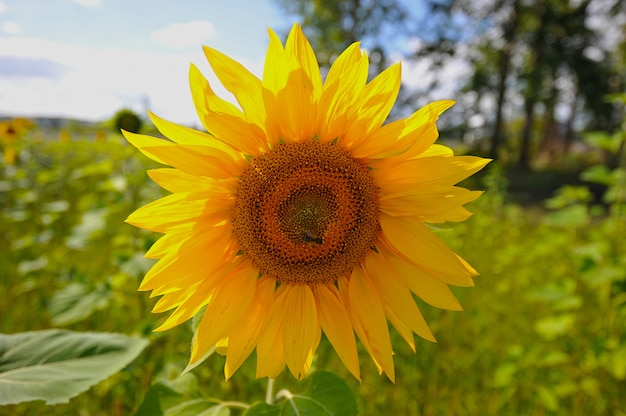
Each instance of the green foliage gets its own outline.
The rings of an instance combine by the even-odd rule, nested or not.
[[[422,302],[418,304],[438,339],[437,345],[417,338],[415,353],[393,332],[396,385],[381,376],[361,346],[361,383],[353,379],[325,338],[321,343],[310,376],[300,384],[286,371],[274,381],[278,390],[314,395],[306,390],[319,370],[334,371],[355,394],[359,414],[477,415],[620,414],[626,406],[626,327],[626,255],[624,199],[604,197],[610,192],[617,196],[621,182],[614,166],[594,167],[606,190],[600,199],[581,188],[565,188],[544,206],[511,204],[502,170],[495,164],[489,166],[483,184],[471,187],[487,189],[485,195],[467,207],[476,214],[466,222],[438,227],[440,236],[480,272],[474,288],[453,288],[465,312],[441,311]],[[69,401],[50,407],[39,401],[0,406],[0,414],[22,415],[41,414],[56,416],[72,414],[107,415],[197,413],[243,415],[245,404],[265,398],[266,380],[255,380],[255,354],[225,383],[223,375],[224,358],[216,353],[181,377],[188,362],[192,337],[191,324],[160,333],[151,332],[166,317],[149,313],[155,299],[136,291],[141,278],[154,262],[142,256],[158,236],[129,227],[122,221],[136,208],[166,193],[149,181],[145,169],[157,166],[114,137],[99,143],[73,136],[72,142],[24,142],[15,166],[0,165],[0,251],[11,255],[0,256],[0,279],[4,296],[0,308],[0,333],[22,333],[60,326],[82,334],[88,331],[141,334],[151,342],[133,363]],[[290,402],[286,393],[274,405],[256,404],[249,408],[272,416],[279,408],[286,413]]]
[[[102,284],[92,290],[85,284],[81,283],[71,283],[59,290],[52,296],[48,307],[51,317],[52,324],[56,326],[64,326],[72,323],[79,322],[87,318],[96,311],[105,309],[108,306],[111,299],[111,290]]]
[[[8,335],[0,334],[0,405],[14,404],[26,401],[43,400],[48,404],[63,403],[126,366],[131,361],[145,348],[148,342],[144,339],[128,337],[120,334],[104,333],[81,333],[59,330],[44,330]]]
[[[186,374],[173,380],[163,378],[152,385],[146,394],[144,400],[134,416],[195,416],[199,415],[208,416],[229,416],[230,410],[226,404],[222,404],[219,400],[203,398],[199,390],[197,378],[192,374]]]
[[[353,392],[345,381],[333,373],[320,371],[312,374],[310,378],[310,386],[304,394],[293,394],[288,391],[279,392],[276,397],[283,399],[282,403],[274,405],[261,402],[253,405],[245,412],[243,416],[295,416],[299,415],[350,416],[357,416],[357,404]]]

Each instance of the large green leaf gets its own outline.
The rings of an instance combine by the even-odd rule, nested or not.
[[[333,373],[321,371],[312,374],[309,389],[303,394],[294,394],[286,392],[279,393],[279,397],[286,399],[277,405],[270,405],[263,403],[257,403],[247,410],[244,416],[350,416],[357,415],[358,411],[356,399],[352,391],[345,381]]]
[[[8,335],[0,333],[0,405],[13,404],[28,401],[43,400],[48,404],[63,403],[123,368],[134,359],[148,344],[148,340],[114,333],[81,333],[55,329],[29,332]]]

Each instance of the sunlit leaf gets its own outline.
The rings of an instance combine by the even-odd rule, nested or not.
[[[541,335],[544,338],[548,340],[554,339],[568,332],[572,327],[575,321],[575,315],[571,314],[561,314],[561,315],[545,317],[537,321],[534,326],[535,331]]]
[[[621,132],[612,135],[605,132],[592,132],[584,134],[584,139],[589,145],[611,152],[616,152],[619,147],[621,140]]]
[[[70,399],[123,368],[139,355],[148,344],[148,340],[114,333],[81,333],[54,329],[50,330],[28,332],[8,335],[0,333],[0,405],[13,404],[28,401],[43,400],[48,404],[66,403]]]
[[[558,398],[554,392],[549,388],[540,385],[537,388],[537,394],[539,399],[544,405],[547,409],[553,412],[557,411],[559,406],[559,402]]]
[[[24,275],[34,271],[40,270],[44,268],[48,265],[48,257],[43,256],[33,260],[24,260],[18,264],[18,272],[20,275]]]
[[[108,212],[107,208],[102,208],[85,212],[83,215],[80,223],[72,229],[71,234],[67,239],[67,247],[73,249],[83,249],[89,240],[105,230],[106,220],[106,216]]]
[[[611,185],[614,181],[614,177],[612,173],[607,166],[603,165],[597,165],[589,168],[585,170],[581,173],[581,179],[588,182],[601,184],[606,185]]]
[[[92,289],[81,283],[72,283],[55,293],[50,300],[49,309],[52,319],[52,323],[57,326],[67,325],[71,323],[78,322],[87,318],[95,311],[104,309],[108,305],[111,295],[111,291],[102,285]]]
[[[589,223],[589,214],[586,206],[581,204],[580,204],[567,207],[555,212],[552,212],[546,215],[543,219],[543,223],[550,226],[562,228],[581,227]]]

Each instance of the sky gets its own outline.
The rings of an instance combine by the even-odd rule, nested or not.
[[[23,0],[0,0],[0,116],[34,116],[64,117],[96,121],[110,119],[117,110],[126,106],[143,115],[148,108],[163,117],[179,123],[193,124],[198,122],[188,87],[188,72],[191,61],[203,72],[217,93],[227,98],[227,94],[217,81],[204,57],[201,46],[208,45],[236,59],[254,73],[260,76],[267,44],[267,27],[282,32],[292,24],[270,0]]]
[[[217,94],[234,102],[233,98],[218,82],[202,52],[202,45],[211,46],[240,62],[257,76],[261,76],[268,40],[267,29],[271,28],[280,33],[286,33],[295,22],[274,4],[273,0],[0,0],[0,116],[41,117],[61,117],[93,121],[109,120],[120,108],[129,108],[143,116],[148,109],[162,117],[181,124],[199,125],[189,90],[188,73],[190,63],[194,63],[206,77]],[[403,83],[405,88],[414,89],[427,84],[435,77],[447,80],[439,90],[429,90],[430,99],[446,99],[453,98],[463,78],[469,74],[469,66],[460,58],[435,72],[431,70],[431,61],[403,62]],[[419,45],[419,40],[409,39],[406,47],[411,48],[411,42]],[[402,55],[392,55],[391,61],[403,60]]]

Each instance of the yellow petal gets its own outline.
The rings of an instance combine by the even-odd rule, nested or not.
[[[175,143],[165,139],[162,139],[144,135],[137,134],[122,130],[123,135],[127,141],[138,149],[142,153],[149,158],[158,162],[162,164],[168,164],[167,162],[152,154],[147,152],[144,150],[146,147],[163,146],[169,146],[174,147]]]
[[[200,177],[186,173],[174,168],[160,168],[156,169],[151,169],[147,171],[148,176],[161,187],[173,193],[185,192],[210,193],[217,196],[226,196],[234,193],[237,184],[235,180],[218,181],[205,177]]]
[[[193,100],[201,122],[213,112],[228,114],[235,116],[242,117],[243,115],[242,111],[230,102],[217,96],[207,80],[197,67],[192,63],[189,70],[189,82]],[[205,48],[205,54],[207,53]]]
[[[190,74],[190,81],[192,85],[192,93],[199,116],[206,129],[213,135],[215,139],[233,148],[250,155],[256,156],[260,150],[267,150],[267,142],[263,128],[265,121],[265,109],[262,115],[258,114],[251,118],[227,101],[218,97],[198,70],[193,65]],[[261,100],[259,106],[263,108]]]
[[[350,277],[346,294],[349,299],[348,306],[354,327],[357,334],[373,359],[387,375],[392,382],[395,380],[395,374],[392,349],[385,313],[379,296],[367,281],[360,267],[356,267]],[[340,291],[345,289],[340,286]]]
[[[325,89],[336,83],[341,84],[342,91],[361,91],[367,80],[368,61],[365,54],[360,50],[360,42],[355,42],[343,51],[332,64],[327,75],[324,85]],[[359,95],[351,97],[337,97],[340,99],[346,99],[355,100]]]
[[[422,269],[399,258],[388,253],[386,256],[391,266],[405,282],[409,289],[424,301],[435,307],[443,309],[461,311],[462,307],[446,283]]]
[[[270,38],[265,65],[262,85],[263,89],[262,95],[267,114],[266,129],[268,140],[272,145],[282,142],[290,143],[294,141],[309,140],[313,139],[318,133],[317,113],[317,101],[321,91],[321,77],[316,59],[306,39],[298,26],[294,25],[287,41],[286,50],[274,32],[269,30]]]
[[[163,233],[187,230],[199,227],[204,224],[213,225],[229,219],[232,205],[231,199],[208,198],[206,194],[184,192],[166,196],[150,203],[138,209],[127,217],[126,222],[140,228]]]
[[[318,62],[314,52],[308,40],[304,35],[300,26],[296,23],[292,28],[286,42],[285,49],[287,53],[295,56],[298,61],[310,80],[313,86],[313,95],[315,99],[320,97],[322,90],[322,84],[321,75]]]
[[[218,340],[215,346],[215,352],[223,356],[225,356],[227,352],[229,340],[228,338],[223,338],[220,340]]]
[[[374,131],[364,140],[353,147],[352,152],[353,156],[359,158],[373,158],[380,159],[393,157],[405,152],[412,147],[411,154],[421,154],[438,139],[438,131],[435,123],[441,113],[454,104],[452,100],[441,100],[426,105],[407,118],[389,123]],[[390,163],[382,165],[375,165],[377,167],[394,165]]]
[[[392,217],[386,214],[380,214],[379,221],[386,241],[403,256],[414,264],[452,275],[469,276],[467,269],[462,265],[453,251],[427,228],[421,221],[408,217]]]
[[[445,217],[446,213],[474,200],[484,192],[480,191],[471,191],[464,188],[453,186],[434,186],[432,187],[426,187],[418,193],[410,194],[404,194],[398,193],[383,195],[379,198],[381,212],[382,211],[392,216],[418,216],[422,221],[429,222],[439,222],[432,219]]]
[[[318,304],[319,317],[322,328],[326,336],[333,347],[344,364],[355,377],[360,381],[360,370],[356,342],[351,321],[345,307],[342,302],[337,288],[332,284],[319,284],[314,287],[314,291]]]
[[[388,193],[401,192],[413,193],[417,194],[422,189],[429,186],[452,186],[483,168],[491,160],[478,157],[468,156],[457,156],[455,157],[433,157],[413,159],[401,162],[392,167],[374,169],[370,170],[379,187]]]
[[[314,99],[313,85],[305,72],[301,68],[289,72],[287,84],[277,92],[273,92],[267,89],[262,90],[268,116],[266,124],[267,135],[270,143],[275,144],[281,140],[287,144],[295,141],[310,140],[317,134],[318,127],[316,122],[317,112],[317,104]]]
[[[194,235],[194,231],[189,231],[188,230],[174,233],[170,233],[162,236],[155,242],[153,244],[144,255],[145,258],[154,259],[159,259],[166,255],[169,252],[173,250],[177,250],[184,241],[190,238]]]
[[[361,52],[359,43],[354,43],[342,52],[332,65],[324,83],[323,91],[320,101],[320,126],[318,134],[321,142],[328,142],[342,138],[352,122],[358,118],[358,113],[356,103],[366,84],[368,73],[368,60],[366,54]]]
[[[201,302],[204,300],[197,297],[192,297],[193,292],[204,283],[201,280],[185,286],[186,290],[180,290],[168,293],[159,298],[152,309],[152,313],[161,313],[178,307],[191,297],[193,301]],[[180,321],[172,324],[172,327],[185,321],[180,319]],[[159,327],[155,330],[158,331]]]
[[[162,118],[151,112],[148,112],[149,116],[151,120],[160,132],[169,139],[178,144],[195,146],[212,147],[228,154],[232,157],[238,157],[237,152],[231,147],[220,142],[210,135],[175,123],[170,122]]]
[[[202,48],[208,60],[216,75],[224,87],[234,95],[246,115],[246,118],[261,127],[264,125],[265,113],[262,103],[261,81],[238,62],[216,50],[206,46]]]
[[[229,346],[227,352],[224,370],[227,381],[241,365],[257,345],[266,316],[274,298],[275,286],[276,284],[274,280],[265,277],[258,280],[255,296],[244,315],[237,324],[235,324],[229,333]]]
[[[357,104],[358,108],[359,118],[356,123],[352,124],[346,134],[344,145],[349,149],[368,138],[371,132],[379,128],[383,124],[392,108],[399,92],[401,77],[401,68],[400,64],[395,64],[385,70],[377,76],[365,86]]]
[[[287,295],[285,297],[285,287],[288,285],[281,285],[277,291],[272,305],[265,320],[257,346],[257,361],[256,378],[260,378],[264,377],[273,378],[277,377],[283,369],[285,365],[283,330],[283,317],[285,316]]]
[[[268,28],[269,42],[265,62],[262,83],[262,87],[266,89],[272,94],[276,94],[286,86],[288,78],[290,72],[298,68],[297,60],[293,57],[289,57],[284,49],[280,40],[274,31]]]
[[[461,206],[459,206],[443,212],[433,214],[420,216],[423,222],[433,223],[456,222],[460,222],[464,221],[470,217],[473,214],[465,208]]]
[[[203,276],[195,274],[199,271],[211,273],[216,264],[221,262],[228,264],[227,259],[231,256],[235,246],[233,239],[226,226],[218,226],[207,232],[200,230],[173,248],[153,266],[144,277],[140,286],[139,290],[156,290],[161,287],[172,287],[176,279],[186,279],[190,276]],[[211,256],[206,255],[211,252]]]
[[[152,310],[153,313],[159,313],[174,308],[176,308],[159,327],[154,330],[156,332],[166,331],[187,321],[197,314],[208,302],[216,284],[219,282],[219,278],[213,278],[200,281],[193,285],[186,288],[191,290],[183,290],[179,292],[168,293],[162,296]]]
[[[207,305],[204,315],[197,329],[198,333],[192,348],[191,363],[202,357],[204,352],[215,345],[218,341],[226,336],[230,330],[241,318],[254,297],[257,285],[258,270],[252,267],[244,267],[239,270],[237,269],[223,277],[211,295],[211,299]]]
[[[366,277],[374,289],[378,294],[381,300],[387,316],[395,327],[405,325],[413,332],[417,334],[421,337],[430,341],[435,342],[435,338],[418,308],[406,284],[380,254],[374,252],[367,256],[365,261]],[[413,338],[405,334],[404,338],[414,350]]]
[[[237,160],[232,158],[227,154],[217,149],[203,146],[179,145],[165,146],[143,147],[141,150],[145,153],[164,162],[164,163],[191,175],[204,176],[215,179],[230,179],[235,177],[240,174],[246,163],[243,157]]]
[[[286,298],[285,313],[283,320],[283,331],[284,353],[286,364],[293,375],[300,380],[306,375],[311,365],[312,359],[321,337],[321,331],[315,298],[309,286],[304,284],[286,285],[285,294]]]

